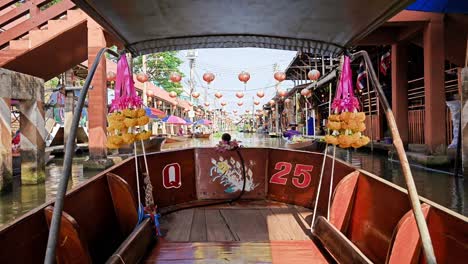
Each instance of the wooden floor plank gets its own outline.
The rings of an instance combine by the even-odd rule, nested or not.
[[[224,219],[221,214],[219,210],[205,210],[206,225],[207,233],[207,241],[236,241],[232,233]]]
[[[281,231],[288,234],[290,240],[309,240],[310,238],[308,234],[308,228],[302,224],[302,218],[291,208],[283,209],[285,208],[269,208],[273,213],[280,221]]]
[[[268,241],[269,239],[267,226],[266,222],[266,218],[259,210],[253,209],[246,209],[234,210],[224,209],[220,211],[222,215],[226,221],[229,227],[233,232],[235,236],[239,237],[239,241],[247,242],[248,241]]]
[[[192,222],[190,234],[190,241],[195,242],[206,242],[207,240],[207,229],[205,217],[205,210],[201,208],[196,208],[198,209],[194,209],[193,219]]]
[[[292,237],[290,237],[289,233],[284,231],[284,228],[280,218],[279,218],[274,214],[270,208],[265,208],[267,209],[263,209],[259,210],[263,215],[266,219],[267,228],[268,232],[269,240],[292,240]]]
[[[190,241],[190,234],[193,217],[194,212],[193,209],[188,209],[169,214],[164,216],[161,220],[161,228],[166,239],[170,241],[177,241],[186,242]]]

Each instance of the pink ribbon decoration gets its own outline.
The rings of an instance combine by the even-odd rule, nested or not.
[[[340,78],[340,82],[338,87],[337,92],[332,104],[332,109],[340,112],[345,111],[352,112],[355,110],[359,110],[359,100],[355,97],[353,89],[352,75],[350,63],[350,58],[345,55],[342,71]]]
[[[134,84],[133,75],[128,64],[127,60],[125,56],[121,56],[118,62],[117,67],[117,72],[115,88],[114,89],[115,93],[115,97],[112,101],[110,111],[111,112],[124,109],[133,107],[138,108],[142,106],[142,100],[138,96]]]

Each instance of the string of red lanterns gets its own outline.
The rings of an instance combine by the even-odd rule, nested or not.
[[[308,78],[312,81],[317,81],[320,77],[320,73],[317,69],[313,69],[309,71],[307,77],[308,75]]]
[[[207,81],[208,86],[215,78],[215,75],[214,74],[210,72],[207,72],[203,74],[203,79],[206,83]]]
[[[279,82],[281,82],[285,80],[286,79],[286,75],[285,73],[281,71],[278,71],[274,73],[274,78]]]
[[[175,72],[174,72],[170,74],[170,80],[174,83],[178,83],[180,82],[182,78],[181,75]]]
[[[148,81],[149,78],[147,74],[145,73],[138,73],[137,75],[137,79],[140,83],[144,83]]]

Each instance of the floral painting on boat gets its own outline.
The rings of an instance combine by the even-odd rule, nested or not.
[[[233,158],[226,159],[220,156],[219,155],[218,160],[211,158],[211,162],[213,165],[210,170],[210,176],[212,182],[218,181],[222,185],[225,187],[225,193],[233,193],[242,190],[243,186],[243,172],[241,163]],[[245,166],[246,179],[245,188],[245,192],[253,191],[259,184],[254,183],[253,178],[253,173],[251,168],[255,165],[254,161],[250,160]]]

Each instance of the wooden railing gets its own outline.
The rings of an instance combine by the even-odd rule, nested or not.
[[[419,109],[417,110],[408,110],[408,124],[409,122],[408,130],[409,128],[408,134],[409,132],[408,142],[411,144],[424,144],[424,131],[425,109]],[[453,138],[453,125],[450,111],[448,107],[446,109],[446,120],[445,124],[446,140],[446,144],[449,145]]]
[[[0,16],[0,28],[5,28],[4,31],[0,33],[0,47],[4,48],[8,43],[9,41],[17,39],[27,35],[29,31],[40,27],[46,24],[49,20],[57,18],[65,14],[67,10],[75,7],[75,4],[69,0],[63,0],[54,4],[49,6],[52,0],[32,0],[20,3],[16,0],[0,0],[0,9],[5,10],[10,9],[9,11],[5,11],[4,14]]]

